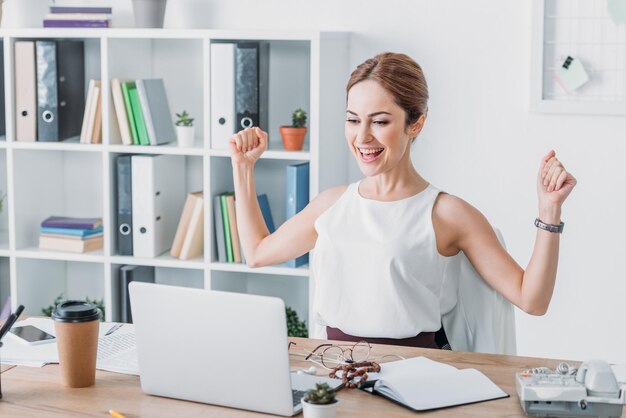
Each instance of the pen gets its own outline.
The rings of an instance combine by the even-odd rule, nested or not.
[[[109,410],[110,415],[114,418],[125,418],[125,416],[118,412],[114,410]]]
[[[109,329],[105,334],[105,336],[107,336],[113,333],[123,326],[125,324],[121,323],[118,323]]]
[[[4,336],[7,332],[8,332],[20,315],[24,309],[24,305],[19,305],[14,313],[11,314],[4,324],[0,330],[0,341]]]

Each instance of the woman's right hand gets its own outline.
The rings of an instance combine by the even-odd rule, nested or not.
[[[233,164],[254,164],[260,157],[267,148],[267,133],[263,131],[258,127],[251,127],[240,131],[232,136],[229,140],[231,151],[231,160]]]

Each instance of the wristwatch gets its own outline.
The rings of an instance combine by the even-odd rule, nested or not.
[[[549,224],[542,222],[539,218],[535,218],[534,225],[538,228],[549,232],[556,233],[562,233],[564,228],[564,223],[562,222],[558,225],[553,224]]]

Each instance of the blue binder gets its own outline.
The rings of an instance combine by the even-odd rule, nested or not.
[[[290,218],[303,209],[309,202],[309,170],[310,164],[306,162],[289,165],[286,168],[286,219]],[[298,267],[304,264],[308,263],[308,253],[294,259],[285,263],[290,267]]]

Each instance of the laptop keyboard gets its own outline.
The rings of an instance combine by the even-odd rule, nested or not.
[[[295,407],[299,404],[301,403],[302,398],[306,395],[306,391],[303,391],[292,389],[293,405]]]

